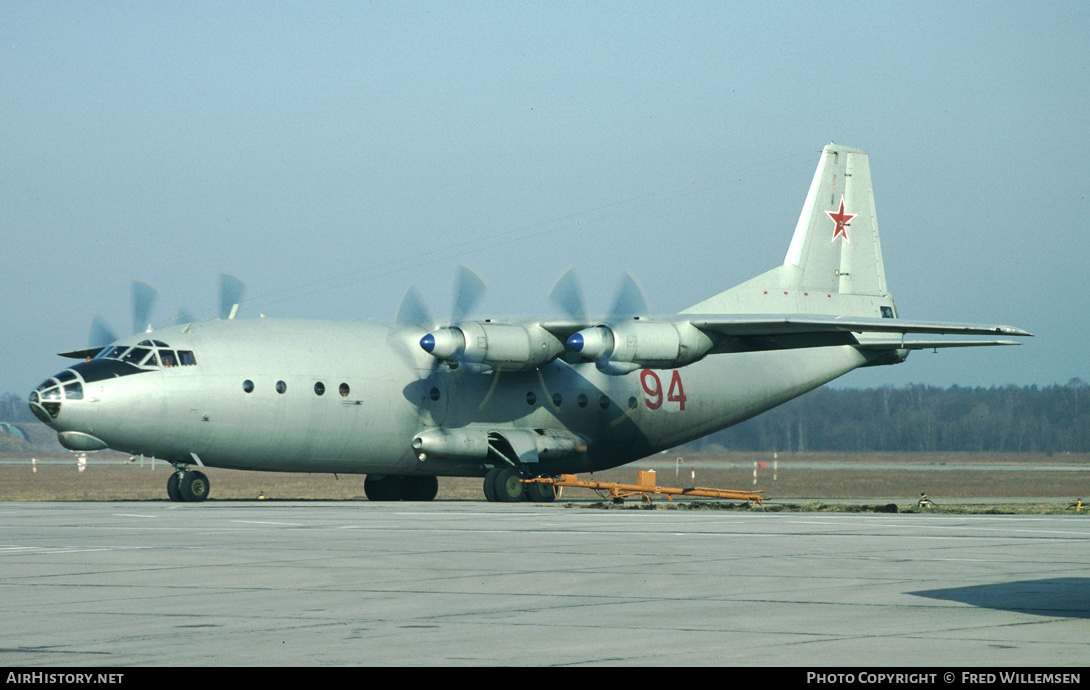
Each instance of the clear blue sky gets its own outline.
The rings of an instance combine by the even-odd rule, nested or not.
[[[405,288],[415,284],[435,314],[448,314],[456,266],[468,262],[490,283],[481,311],[502,314],[549,312],[546,294],[557,276],[574,265],[593,309],[605,312],[623,270],[638,276],[655,312],[676,311],[782,262],[821,147],[830,140],[869,151],[889,285],[903,318],[1012,324],[1038,334],[1021,347],[915,353],[905,365],[854,372],[838,384],[1026,385],[1088,379],[1088,164],[1090,153],[1090,3],[870,3],[671,2],[3,3],[0,7],[0,234],[2,238],[0,390],[23,394],[66,363],[54,353],[85,346],[90,318],[98,312],[120,332],[130,329],[129,281],[145,278],[161,291],[154,322],[166,323],[179,307],[214,318],[219,271],[231,271],[249,284],[241,314],[339,319],[392,318]]]

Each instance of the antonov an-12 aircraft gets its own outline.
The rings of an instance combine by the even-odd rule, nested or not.
[[[1031,335],[1011,326],[938,323],[900,319],[885,280],[867,153],[830,143],[822,153],[783,264],[675,314],[650,315],[639,288],[628,278],[607,317],[587,318],[575,277],[564,274],[549,296],[563,316],[519,319],[469,318],[482,286],[473,271],[463,270],[455,292],[456,313],[449,323],[434,323],[410,289],[392,324],[227,318],[142,329],[135,335],[64,354],[84,360],[49,378],[30,394],[29,406],[69,450],[111,449],[167,460],[175,467],[166,487],[172,501],[202,501],[211,487],[201,467],[294,472],[366,474],[365,493],[370,500],[431,500],[437,495],[439,476],[480,476],[489,501],[553,500],[551,485],[520,482],[521,478],[604,471],[739,423],[860,367],[901,363],[913,349],[1017,344],[991,337]],[[961,339],[905,339],[909,336],[955,336]]]

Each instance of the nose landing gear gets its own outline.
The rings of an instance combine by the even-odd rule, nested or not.
[[[167,483],[167,493],[172,502],[198,502],[203,501],[208,497],[210,489],[210,483],[206,475],[199,471],[188,471],[185,465],[175,465],[176,471],[169,476]]]
[[[521,480],[527,476],[514,467],[503,467],[490,470],[485,476],[483,486],[486,499],[491,502],[519,502],[523,501],[542,502],[553,502],[556,498],[556,494],[552,485],[535,483],[526,483]]]

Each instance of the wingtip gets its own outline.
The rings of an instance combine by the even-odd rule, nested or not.
[[[1009,335],[1028,337],[1033,337],[1035,335],[1021,328],[1007,326],[996,327],[996,332]]]

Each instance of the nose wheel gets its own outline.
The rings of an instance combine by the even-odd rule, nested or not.
[[[524,501],[543,502],[549,502],[554,501],[556,497],[552,485],[533,483],[524,483],[520,480],[525,476],[515,467],[503,467],[490,470],[484,478],[483,488],[487,500],[491,502],[520,502]]]
[[[210,489],[210,482],[205,474],[198,471],[187,471],[183,466],[168,477],[167,486],[168,497],[174,502],[198,502],[203,501],[208,497]]]

